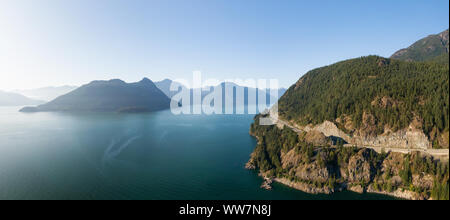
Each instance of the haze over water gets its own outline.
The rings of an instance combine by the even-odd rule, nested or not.
[[[38,113],[30,114],[18,113],[19,107],[1,107],[0,115],[0,199],[231,199],[389,199],[389,197],[369,194],[361,195],[349,192],[338,193],[333,195],[311,195],[277,184],[272,191],[260,189],[261,179],[256,172],[245,170],[244,166],[256,144],[256,140],[247,133],[254,115],[173,115],[169,110],[159,112],[140,114],[92,113]]]

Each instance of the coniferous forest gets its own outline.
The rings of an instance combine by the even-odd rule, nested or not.
[[[433,140],[439,133],[448,132],[449,126],[449,65],[431,61],[427,62],[408,62],[374,56],[369,56],[345,61],[332,65],[313,70],[304,75],[298,82],[289,89],[279,102],[279,110],[282,118],[303,125],[320,123],[326,120],[334,122],[339,117],[351,117],[352,122],[356,129],[362,126],[364,113],[373,115],[378,134],[383,133],[386,124],[394,131],[407,127],[415,117],[420,121],[423,131]]]

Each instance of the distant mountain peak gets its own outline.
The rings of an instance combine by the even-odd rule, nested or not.
[[[109,80],[96,80],[92,81],[89,83],[84,86],[86,86],[102,84],[117,84],[115,85],[121,84],[125,84],[127,83],[122,80],[118,79],[113,79]]]
[[[108,81],[111,83],[116,83],[120,84],[124,84],[126,83],[122,80],[118,79],[112,79]]]
[[[0,91],[0,106],[12,106],[31,105],[35,105],[44,103],[43,101],[32,99],[27,97],[20,94],[15,93],[7,92]]]
[[[165,83],[169,83],[173,82],[173,81],[169,79],[165,79],[159,82]]]
[[[146,77],[145,77],[139,82],[142,83],[153,83],[151,80]]]
[[[449,31],[448,29],[438,34],[430,35],[416,42],[407,48],[399,50],[390,57],[393,59],[408,61],[434,61],[444,63],[448,63],[449,45]]]

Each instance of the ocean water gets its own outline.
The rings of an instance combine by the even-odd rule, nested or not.
[[[290,200],[343,199],[392,199],[386,196],[371,194],[362,195],[350,192],[337,193],[333,195],[310,195],[276,183],[272,192],[260,189],[262,180],[255,171],[244,170],[244,166],[257,141],[248,134],[253,115],[174,115],[169,111],[139,114],[93,113],[36,113],[28,114],[18,112],[19,107],[0,107],[0,199],[158,199],[171,200],[176,199],[261,200],[273,200],[286,199]]]

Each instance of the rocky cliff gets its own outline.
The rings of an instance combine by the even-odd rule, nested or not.
[[[393,132],[390,128],[386,127],[383,133],[379,135],[373,135],[369,134],[363,128],[356,130],[352,133],[348,134],[337,127],[337,122],[326,121],[318,125],[306,125],[308,126],[291,125],[310,134],[312,132],[323,134],[325,136],[343,140],[347,144],[358,146],[367,146],[376,147],[393,148],[416,149],[430,149],[432,146],[428,138],[423,132],[423,131],[417,128],[412,123],[409,127]],[[448,141],[445,147],[448,148]]]
[[[407,154],[392,152],[386,153],[367,148],[346,147],[340,142],[334,145],[329,142],[323,142],[319,145],[315,144],[317,140],[308,139],[308,133],[315,132],[322,132],[329,136],[336,136],[340,135],[351,141],[354,137],[344,136],[334,123],[329,122],[316,126],[309,126],[303,129],[308,131],[294,130],[285,126],[258,126],[259,115],[250,129],[250,134],[258,138],[258,144],[245,168],[259,170],[263,177],[309,193],[322,193],[329,194],[344,190],[349,190],[361,193],[380,193],[406,199],[448,199],[448,182],[449,176],[448,169],[448,161],[440,161],[427,154],[418,152]],[[323,137],[318,136],[321,141]]]

